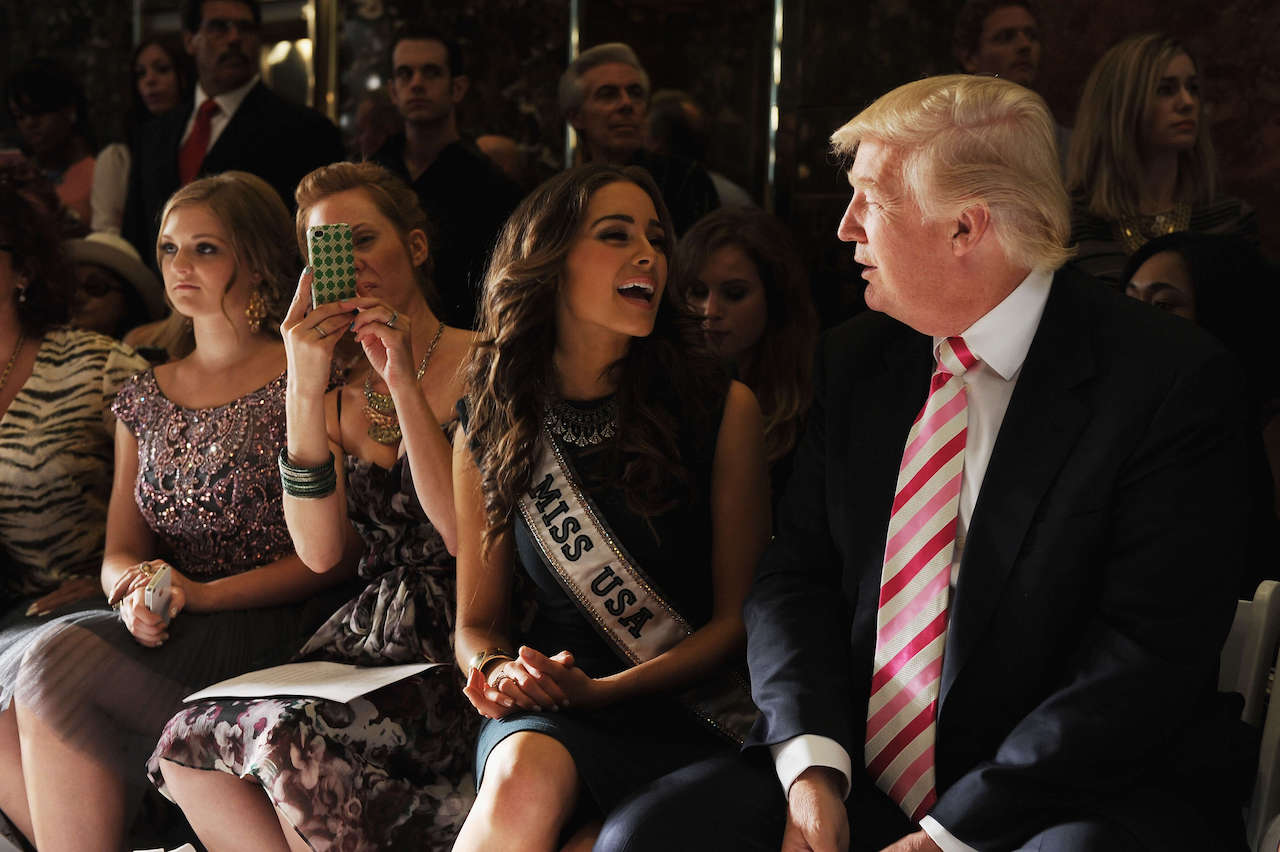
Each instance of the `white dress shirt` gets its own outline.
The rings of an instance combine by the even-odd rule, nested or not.
[[[210,137],[206,151],[211,151],[222,133],[244,100],[248,93],[260,80],[260,75],[255,74],[250,81],[238,88],[213,97],[219,106],[219,111],[210,118]],[[209,97],[200,84],[196,83],[193,109],[179,144],[179,150],[190,134],[201,106]]]
[[[1007,297],[961,334],[967,347],[980,362],[961,376],[965,385],[968,415],[962,485],[959,499],[957,540],[951,568],[951,587],[955,589],[967,530],[1003,419],[1019,375],[1047,302],[1053,275],[1051,270],[1035,269]],[[810,766],[832,767],[844,777],[843,795],[848,796],[852,774],[851,756],[834,740],[823,736],[804,734],[771,746],[775,768],[785,791]],[[958,840],[929,815],[921,819],[921,828],[946,852],[973,852],[972,848]],[[943,338],[934,338],[934,352]]]

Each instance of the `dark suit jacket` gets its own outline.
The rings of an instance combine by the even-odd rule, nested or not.
[[[939,799],[931,815],[959,839],[979,849],[1010,849],[1049,826],[1090,816],[1115,820],[1160,849],[1226,848],[1240,833],[1238,804],[1232,825],[1218,819],[1220,803],[1252,769],[1230,709],[1220,710],[1215,689],[1219,650],[1233,616],[1243,511],[1243,410],[1234,362],[1193,324],[1158,314],[1075,272],[1059,272],[1006,413],[970,524],[951,609],[940,692],[935,759]],[[884,798],[861,768],[881,566],[892,498],[906,435],[927,394],[932,365],[931,340],[880,314],[864,314],[824,337],[816,372],[816,399],[782,507],[777,539],[765,556],[746,610],[753,692],[763,715],[750,742],[769,745],[806,732],[831,737],[846,748],[855,766],[849,805],[856,846],[859,812],[883,812]]]
[[[345,158],[338,129],[321,114],[283,99],[260,82],[251,89],[202,162],[200,176],[231,170],[247,171],[264,179],[275,188],[290,211],[295,208],[294,191],[301,178],[316,168]],[[136,246],[141,256],[154,262],[158,218],[170,195],[179,188],[177,152],[194,104],[190,102],[144,125],[131,169],[122,234]]]

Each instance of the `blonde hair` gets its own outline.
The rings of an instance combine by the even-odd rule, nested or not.
[[[999,78],[968,75],[942,75],[911,82],[884,94],[831,136],[834,152],[852,159],[863,139],[873,139],[901,153],[901,183],[928,219],[957,218],[964,209],[975,204],[985,205],[991,212],[995,236],[1010,262],[1030,268],[1058,268],[1072,255],[1067,246],[1070,233],[1069,201],[1061,179],[1053,120],[1042,98],[1027,88]]]
[[[228,290],[244,268],[261,276],[258,293],[267,310],[261,327],[277,334],[301,266],[292,246],[291,221],[288,211],[277,192],[261,178],[243,171],[228,171],[194,181],[175,192],[167,202],[160,217],[161,233],[157,238],[157,265],[161,266],[162,254],[163,226],[171,212],[178,207],[204,205],[220,221],[227,232],[235,261],[235,274],[227,284]]]
[[[427,235],[428,258],[415,269],[418,283],[429,306],[435,311],[440,311],[439,297],[432,280],[432,253],[435,249],[435,234],[415,192],[392,172],[373,162],[338,162],[315,169],[301,179],[295,191],[297,206],[295,233],[298,249],[304,257],[307,253],[307,224],[313,207],[325,198],[338,193],[356,189],[364,190],[379,212],[394,226],[407,249],[409,232],[417,229]]]
[[[1139,213],[1140,198],[1136,178],[1142,171],[1142,144],[1155,93],[1169,63],[1180,54],[1191,55],[1179,42],[1164,34],[1150,33],[1128,38],[1109,49],[1095,65],[1086,81],[1077,111],[1067,162],[1067,185],[1071,191],[1083,194],[1090,212],[1111,221]],[[1175,199],[1188,202],[1211,200],[1215,191],[1216,173],[1209,134],[1201,120],[1193,148],[1178,153],[1178,170]]]

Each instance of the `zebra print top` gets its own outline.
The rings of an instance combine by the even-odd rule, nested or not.
[[[57,327],[45,333],[31,375],[0,420],[0,547],[4,560],[0,582],[5,600],[49,592],[71,576],[97,573],[101,562],[107,504],[111,488],[114,420],[109,408],[119,386],[131,375],[149,364],[122,343],[97,333]]]

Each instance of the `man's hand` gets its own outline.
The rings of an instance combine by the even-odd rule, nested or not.
[[[788,791],[788,819],[782,843],[782,852],[846,852],[849,845],[849,828],[847,815],[840,792],[843,780],[839,773],[832,768],[815,766],[807,769],[798,776]]]
[[[906,836],[883,850],[881,852],[941,852],[940,848],[925,831],[919,831]]]

